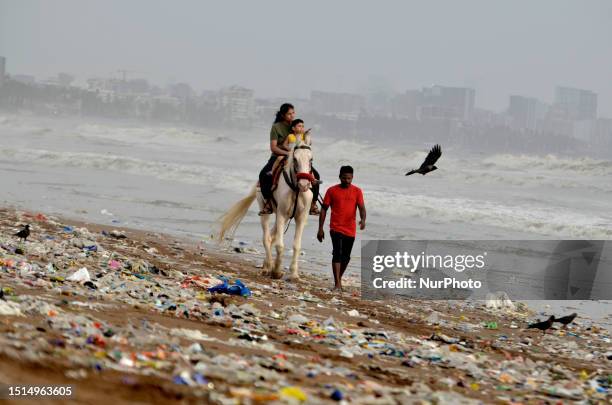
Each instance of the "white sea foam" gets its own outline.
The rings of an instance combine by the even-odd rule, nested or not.
[[[65,135],[69,137],[75,137],[86,140],[88,139],[132,145],[137,145],[145,147],[156,146],[186,147],[197,146],[201,146],[209,142],[217,142],[219,137],[217,134],[211,134],[203,131],[186,129],[175,127],[150,127],[144,126],[120,127],[97,124],[80,124],[75,130],[67,132]]]
[[[329,140],[321,144],[314,143],[317,161],[328,161],[340,164],[348,164],[358,162],[359,166],[363,168],[379,170],[389,173],[402,173],[402,170],[407,169],[414,165],[418,167],[425,157],[427,153],[426,151],[414,151],[404,150],[401,148],[391,149],[370,144],[342,140],[329,142]]]
[[[524,155],[498,154],[482,160],[484,164],[490,167],[495,167],[525,171],[534,170],[550,170],[568,172],[583,173],[591,175],[612,175],[612,161],[594,159],[586,157],[576,158],[571,158],[559,157],[551,154],[542,156],[532,155]]]
[[[456,182],[472,184],[494,184],[518,187],[528,187],[545,186],[553,188],[568,189],[579,188],[608,193],[612,192],[612,162],[587,158],[561,158],[551,155],[541,156],[500,154],[491,156],[465,158],[455,155],[454,151],[443,151],[443,155],[438,164],[439,171],[434,174]],[[339,164],[354,164],[362,170],[373,171],[383,174],[402,175],[406,170],[418,167],[424,160],[427,154],[427,150],[415,151],[407,150],[402,147],[391,149],[373,145],[342,140],[338,141],[328,141],[316,150],[316,162]]]
[[[455,222],[469,224],[470,228],[482,225],[499,227],[537,235],[592,239],[612,239],[612,221],[608,218],[593,215],[583,214],[578,211],[556,208],[553,213],[549,207],[533,205],[525,206],[511,206],[498,202],[461,198],[440,198],[424,195],[401,194],[385,191],[365,190],[364,194],[368,204],[369,210],[391,216],[423,218],[435,222]]]
[[[136,175],[149,176],[160,179],[192,184],[212,185],[216,187],[231,190],[248,189],[254,182],[256,177],[250,173],[239,170],[220,170],[216,168],[202,165],[194,165],[180,164],[154,160],[148,160],[119,155],[78,152],[68,152],[33,149],[22,149],[0,148],[0,157],[15,161],[29,161],[33,163],[52,166],[114,171]],[[254,180],[249,181],[249,177]]]

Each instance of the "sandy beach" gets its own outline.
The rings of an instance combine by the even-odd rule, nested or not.
[[[579,401],[610,402],[611,352],[609,332],[581,317],[565,331],[558,326],[546,334],[535,330],[525,330],[528,321],[544,316],[521,306],[494,310],[478,303],[435,301],[362,301],[357,285],[350,285],[343,294],[331,293],[329,282],[314,274],[304,274],[300,284],[270,280],[243,254],[219,247],[151,232],[78,222],[34,212],[0,209],[0,285],[4,294],[0,304],[0,381],[13,385],[70,385],[74,389],[72,398],[37,398],[36,403],[165,403],[172,401],[188,403],[382,403],[550,403]],[[224,276],[232,283],[238,278],[252,291],[250,297],[208,293],[207,288],[219,283],[218,276]],[[25,223],[31,224],[32,233],[25,244],[12,235]],[[89,280],[69,281],[69,277],[85,267]]]

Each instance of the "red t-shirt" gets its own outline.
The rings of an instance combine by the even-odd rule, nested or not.
[[[358,187],[351,184],[348,188],[342,188],[339,184],[329,188],[326,192],[323,202],[324,205],[331,207],[331,211],[330,230],[352,237],[356,237],[356,209],[359,204],[364,204],[362,190]]]

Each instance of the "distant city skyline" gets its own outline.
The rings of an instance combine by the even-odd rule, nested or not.
[[[507,109],[510,95],[533,97],[547,103],[553,103],[557,86],[585,89],[598,94],[598,116],[612,117],[612,83],[609,79],[612,63],[609,41],[612,36],[612,2],[597,0],[586,3],[561,0],[494,2],[479,0],[468,2],[389,2],[385,3],[336,1],[328,3],[315,1],[298,7],[282,1],[225,3],[133,1],[82,2],[59,0],[53,2],[0,0],[0,55],[7,57],[6,73],[30,74],[42,79],[64,72],[74,74],[80,83],[93,76],[122,76],[121,69],[131,78],[142,77],[157,85],[187,82],[197,91],[237,84],[254,90],[257,97],[307,98],[313,89],[364,94],[371,90],[402,92],[434,85],[469,87],[476,90],[476,107],[498,111]]]
[[[471,97],[470,108],[499,113],[508,113],[512,116],[517,113],[516,108],[521,110],[526,107],[517,107],[517,103],[526,103],[530,104],[529,110],[540,109],[540,116],[550,107],[556,105],[565,105],[566,108],[584,108],[584,102],[580,97],[588,96],[588,110],[586,115],[571,111],[567,112],[572,119],[582,120],[584,119],[611,118],[598,114],[598,94],[589,90],[562,86],[555,86],[553,100],[544,100],[526,95],[508,94],[508,104],[501,110],[488,110],[475,104],[475,90],[468,87],[448,87],[438,84],[430,86],[423,86],[417,89],[407,89],[403,91],[389,90],[389,102],[394,101],[397,107],[397,96],[414,97],[415,93],[428,93],[437,88],[445,88],[458,90],[462,93],[456,95],[460,98],[465,97],[462,92],[467,90]],[[119,70],[114,73],[121,73],[121,79],[114,74],[106,78],[90,76],[81,80],[77,85],[79,87],[92,89],[92,83],[96,83],[95,88],[108,80],[123,81],[137,87],[147,85],[168,90],[170,94],[178,98],[199,97],[211,92],[224,89],[229,90],[236,87],[243,88],[235,84],[226,84],[214,89],[194,89],[190,83],[179,81],[164,86],[141,77],[127,77],[127,70]],[[55,75],[43,78],[17,73],[10,75],[13,79],[24,83],[32,83],[74,85],[75,77],[62,71]],[[321,94],[326,94],[333,98],[334,94],[352,97],[362,97],[368,94],[355,92],[333,92],[312,89],[309,94],[302,96],[296,99],[308,99],[312,102],[317,103],[314,98]],[[242,88],[250,93],[251,98],[267,99],[266,97],[258,96],[253,89]],[[525,128],[535,129],[536,125],[532,121],[528,124],[523,122]],[[469,119],[472,114],[472,110],[463,112],[463,119]],[[4,67],[6,58],[0,55],[0,72]],[[527,120],[533,121],[536,117],[521,117],[521,121]],[[175,94],[179,87],[181,95]],[[573,106],[567,107],[568,100]],[[519,115],[527,114],[522,110]],[[398,112],[400,116],[405,116],[402,112]],[[292,102],[291,98],[286,100]]]

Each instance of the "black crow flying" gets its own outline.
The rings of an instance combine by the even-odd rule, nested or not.
[[[547,329],[551,328],[555,319],[554,315],[551,315],[548,320],[531,324],[528,325],[528,329],[531,328],[535,328],[541,330],[542,330],[545,334]]]
[[[28,224],[24,226],[24,228],[15,234],[14,235],[24,240],[24,243],[30,234],[30,231],[29,224]]]
[[[577,314],[578,313],[572,313],[572,314],[559,318],[555,318],[555,322],[558,322],[562,324],[564,328],[569,324],[576,318]]]
[[[411,175],[415,173],[419,173],[423,175],[437,169],[438,168],[434,165],[441,155],[442,154],[440,145],[436,144],[430,151],[422,164],[418,169],[409,171],[405,176]]]

